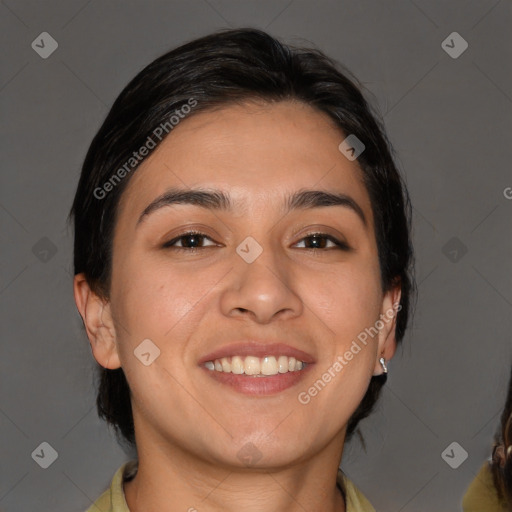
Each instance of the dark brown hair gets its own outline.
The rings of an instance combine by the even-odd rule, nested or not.
[[[508,392],[504,409],[501,416],[499,428],[495,436],[494,440],[492,457],[490,465],[493,478],[493,482],[497,490],[499,498],[508,509],[512,511],[512,365],[508,386]]]
[[[137,167],[132,168],[104,194],[104,186],[132,156],[163,123],[192,100],[196,105],[190,115],[232,103],[253,100],[276,102],[290,99],[300,101],[328,115],[345,135],[355,135],[366,147],[357,159],[371,200],[374,217],[383,292],[398,284],[401,288],[400,310],[396,319],[396,340],[400,343],[406,330],[415,289],[413,274],[413,253],[410,234],[411,208],[407,190],[393,160],[391,147],[381,122],[361,93],[363,88],[348,71],[316,49],[290,47],[257,29],[238,29],[221,31],[190,42],[163,55],[144,68],[121,92],[92,142],[85,159],[70,215],[74,220],[74,273],[84,273],[92,290],[107,300],[109,296],[112,255],[112,241],[118,205],[123,191]],[[132,446],[135,440],[129,387],[122,369],[110,370],[98,367],[100,379],[97,400],[98,413]],[[371,412],[386,379],[386,374],[372,377],[365,396],[348,423],[347,440],[351,436],[359,422]]]

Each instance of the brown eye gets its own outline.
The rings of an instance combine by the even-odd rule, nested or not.
[[[339,249],[348,250],[349,248],[347,244],[330,235],[322,233],[311,233],[302,239],[299,243],[301,243],[306,240],[304,248],[309,249]]]
[[[188,232],[180,235],[169,241],[164,244],[163,248],[171,248],[181,250],[192,250],[204,248],[217,245],[214,243],[207,245],[203,245],[205,240],[209,240],[213,242],[208,236],[202,233],[198,232]]]

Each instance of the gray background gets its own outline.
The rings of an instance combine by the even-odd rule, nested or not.
[[[0,410],[1,443],[0,504],[1,511],[83,511],[105,489],[116,469],[128,458],[96,414],[91,354],[72,296],[72,232],[65,223],[87,147],[120,90],[146,63],[183,42],[223,27],[257,26],[290,43],[313,43],[351,69],[373,94],[371,100],[381,110],[413,200],[419,298],[415,320],[389,369],[391,374],[376,412],[361,424],[367,443],[366,453],[357,439],[346,447],[342,467],[380,511],[459,511],[461,496],[490,452],[491,439],[503,404],[511,361],[512,299],[512,201],[504,196],[512,185],[512,84],[511,3],[507,1],[240,1],[218,0],[170,1],[4,1],[0,5],[3,60],[0,79],[2,172],[0,211],[2,252],[0,286],[2,324]],[[58,452],[58,459],[45,471],[30,456],[44,440]],[[45,30],[60,46],[48,59],[42,59],[30,45]],[[470,44],[467,50],[455,60],[440,45],[455,30]],[[455,470],[440,455],[455,440],[470,456]]]

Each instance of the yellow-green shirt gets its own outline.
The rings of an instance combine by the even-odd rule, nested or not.
[[[133,474],[135,466],[135,461],[131,461],[122,465],[116,472],[113,478],[109,489],[104,492],[86,512],[130,512],[127,505],[123,489],[123,479],[129,478],[129,474]],[[374,508],[355,485],[339,469],[337,480],[338,486],[344,487],[345,491],[346,512],[376,512]]]
[[[462,506],[464,512],[507,512],[508,508],[499,502],[497,491],[494,485],[491,470],[487,461],[482,466],[479,472],[469,486],[463,498]]]

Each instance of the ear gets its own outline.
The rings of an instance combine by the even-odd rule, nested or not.
[[[376,323],[378,330],[378,346],[377,355],[373,375],[379,375],[383,373],[383,368],[379,360],[382,356],[387,363],[394,355],[397,346],[396,339],[396,318],[399,313],[400,308],[401,288],[400,284],[397,284],[384,294],[382,302],[382,306],[379,318]]]
[[[84,324],[91,347],[93,355],[96,360],[102,367],[110,369],[118,369],[121,365],[116,344],[116,335],[112,316],[110,303],[100,297],[92,291],[83,273],[74,276],[74,294],[75,302]]]

